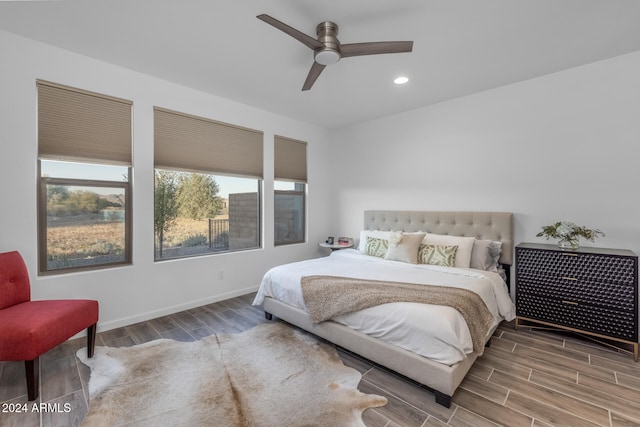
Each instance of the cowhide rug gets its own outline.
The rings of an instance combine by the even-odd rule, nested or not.
[[[77,357],[92,370],[89,383],[90,403],[83,425],[96,426],[332,426],[363,426],[362,413],[365,409],[386,405],[387,399],[377,395],[361,393],[356,389],[362,375],[354,369],[344,366],[333,347],[284,323],[267,323],[239,334],[211,336],[196,342],[180,342],[162,339],[131,347],[116,348],[96,347],[94,358],[87,359],[85,350],[78,351]]]

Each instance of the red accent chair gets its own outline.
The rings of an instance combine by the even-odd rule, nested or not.
[[[0,361],[25,361],[28,396],[29,402],[38,398],[39,382],[39,356],[65,341],[87,327],[87,350],[89,359],[93,356],[95,345],[95,337],[98,318],[98,302],[93,300],[53,300],[31,301],[30,292],[30,282],[27,269],[22,257],[17,251],[0,253]]]

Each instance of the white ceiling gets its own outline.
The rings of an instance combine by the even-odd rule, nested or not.
[[[67,0],[63,1],[0,1],[0,29],[230,99],[329,128],[335,128],[435,103],[634,51],[640,50],[640,0],[237,0]],[[342,43],[400,40],[414,40],[414,52],[347,58],[326,68],[310,91],[300,91],[312,62],[313,52],[300,42],[255,17],[263,12],[313,37],[318,23],[329,19],[340,26],[339,38]],[[411,81],[403,86],[395,86],[391,80],[401,74],[407,75]]]

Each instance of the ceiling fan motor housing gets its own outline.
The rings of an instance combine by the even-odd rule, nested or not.
[[[341,57],[339,40],[337,39],[338,29],[338,25],[330,21],[326,21],[319,24],[316,30],[319,42],[323,44],[325,47],[315,50],[314,57],[315,61],[322,65],[329,65],[337,63]]]

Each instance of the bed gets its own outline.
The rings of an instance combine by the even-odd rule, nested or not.
[[[432,389],[437,403],[450,408],[453,394],[475,361],[482,353],[500,322],[513,320],[516,311],[509,295],[508,285],[513,255],[513,219],[511,213],[501,212],[391,211],[364,211],[364,222],[357,248],[333,251],[330,256],[274,267],[265,274],[253,304],[263,306],[268,320],[275,316]],[[368,304],[370,293],[385,298],[383,303]],[[357,310],[342,305],[346,302],[360,305]],[[363,283],[373,287],[361,292]],[[318,289],[324,292],[312,298]]]

